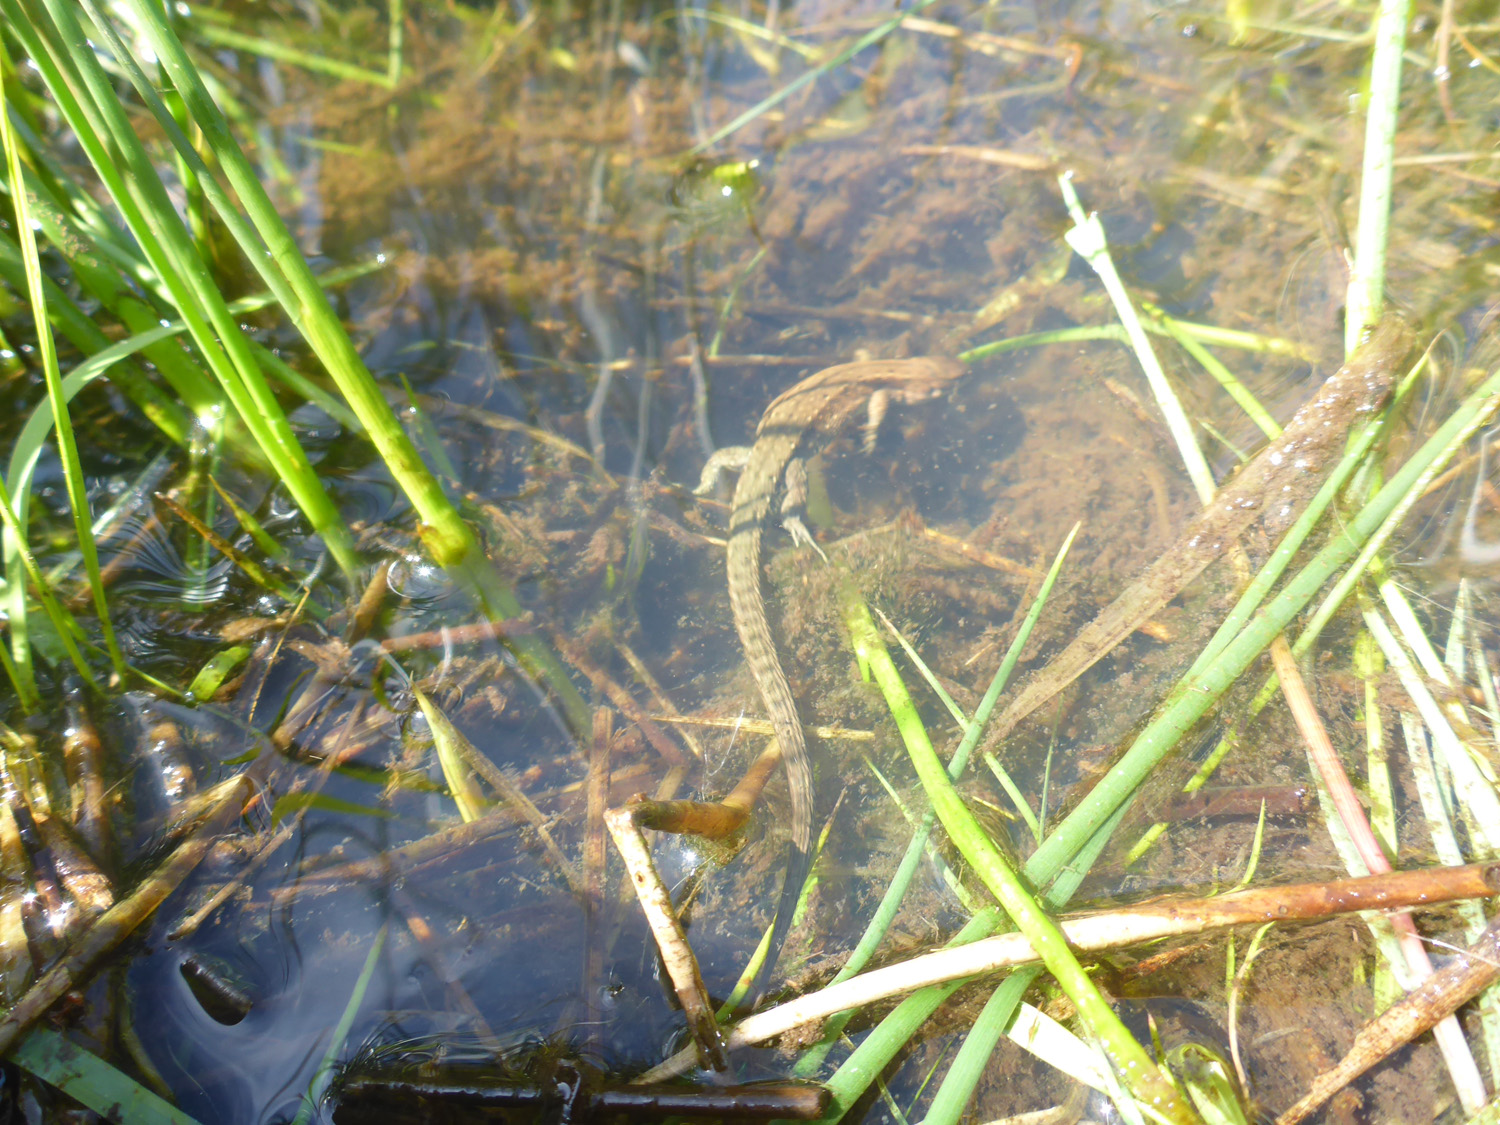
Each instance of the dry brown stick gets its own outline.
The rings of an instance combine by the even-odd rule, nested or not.
[[[26,900],[31,892],[28,880],[28,861],[14,813],[9,803],[0,801],[0,1006],[9,1005],[18,995],[33,972],[33,954],[23,920]],[[0,760],[0,780],[8,781],[8,770]]]
[[[1098,951],[1236,925],[1309,920],[1368,909],[1390,909],[1489,896],[1500,890],[1500,864],[1478,864],[1459,867],[1441,867],[1321,883],[1252,889],[1212,898],[1176,897],[1120,910],[1065,917],[1058,922],[1069,945],[1080,951]],[[927,986],[1037,961],[1037,955],[1021,933],[1012,932],[941,950],[863,974],[750,1017],[735,1027],[726,1044],[728,1049],[760,1042],[839,1012]],[[687,1049],[640,1077],[643,1082],[663,1081],[690,1069],[695,1055]]]
[[[199,864],[224,828],[239,816],[245,802],[253,792],[248,779],[244,778],[231,788],[206,821],[178,846],[171,855],[127,897],[106,911],[91,928],[69,947],[67,952],[0,1020],[0,1056],[7,1055],[30,1025],[97,966],[100,961],[145,921]]]
[[[1352,1048],[1335,1067],[1316,1078],[1306,1096],[1276,1119],[1276,1125],[1297,1125],[1319,1108],[1328,1098],[1395,1051],[1444,1020],[1452,1018],[1456,1010],[1500,978],[1500,917],[1490,922],[1473,946],[1444,968],[1426,978],[1414,991],[1363,1027],[1356,1035]]]
[[[105,808],[105,786],[102,769],[104,754],[101,742],[84,701],[82,687],[69,687],[65,692],[65,710],[67,721],[62,747],[65,773],[70,788],[71,818],[74,827],[97,862],[108,865],[111,857],[111,840],[108,817]]]
[[[599,990],[604,984],[605,947],[603,929],[607,864],[604,815],[608,811],[611,745],[613,740],[613,712],[604,706],[594,711],[587,784],[586,826],[584,840],[584,878],[585,950],[583,970],[583,985],[586,999],[588,1036],[593,1047],[602,1046],[602,1012],[599,1005]]]
[[[298,696],[270,736],[272,744],[280,751],[288,751],[298,737],[312,722],[319,707],[330,700],[340,678],[330,670],[325,670],[320,667]],[[301,656],[310,659],[308,646],[292,641],[288,645]]]
[[[63,889],[85,920],[91,920],[103,914],[115,901],[114,887],[83,845],[62,822],[54,816],[37,812],[31,818],[37,833],[50,855],[51,867]]]
[[[630,879],[657,944],[680,1003],[701,1064],[721,1071],[727,1069],[724,1041],[696,961],[672,905],[670,897],[655,868],[643,833],[634,818],[631,806],[609,810],[605,815],[605,822],[625,863]]]
[[[995,570],[1038,581],[1044,576],[1044,572],[974,545],[967,541],[924,525],[922,529],[923,535],[945,549]]]

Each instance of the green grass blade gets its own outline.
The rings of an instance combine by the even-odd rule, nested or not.
[[[67,0],[41,0],[56,25],[37,12],[27,16],[17,0],[0,0],[0,11],[26,25],[16,29],[58,105],[64,113],[131,230],[170,292],[194,339],[236,412],[345,573],[354,574],[358,564],[347,530],[302,451],[276,399],[255,364],[246,339],[211,280],[142,145]]]
[[[1157,763],[1206,712],[1281,630],[1303,609],[1338,569],[1346,564],[1404,500],[1410,490],[1493,395],[1500,393],[1500,373],[1497,369],[1407,461],[1393,477],[1287,585],[1212,661],[1178,685],[1122,758],[1028,861],[1026,874],[1034,880],[1050,878],[1088,838],[1097,822],[1124,801]]]
[[[1346,353],[1353,354],[1365,328],[1374,322],[1383,303],[1396,129],[1400,96],[1400,84],[1406,29],[1410,16],[1411,0],[1381,0],[1375,31],[1375,48],[1373,54],[1353,270],[1346,301],[1345,334]]]
[[[1358,582],[1374,562],[1375,557],[1425,490],[1426,485],[1440,473],[1451,460],[1500,408],[1500,384],[1498,371],[1483,386],[1496,388],[1487,396],[1471,395],[1439,433],[1446,435],[1443,445],[1435,450],[1422,469],[1365,544],[1353,564],[1325,596],[1312,616],[1293,650],[1299,657],[1304,655]],[[1463,419],[1456,427],[1452,424],[1461,414]]]
[[[1112,300],[1139,362],[1201,502],[1208,505],[1218,486],[1197,443],[1194,431],[1157,359],[1129,295],[1110,258],[1102,223],[1097,214],[1084,215],[1069,174],[1063,174],[1059,183],[1074,225],[1064,236],[1069,245],[1094,269]]]
[[[253,650],[250,645],[234,645],[220,651],[203,664],[193,678],[187,691],[188,699],[207,703],[214,696],[237,667],[249,658]]]
[[[1281,428],[1242,382],[1220,361],[1190,334],[1183,330],[1174,318],[1158,313],[1159,320],[1170,336],[1215,379],[1270,441],[1280,436]]]
[[[34,202],[33,217],[39,221],[40,232],[66,260],[80,288],[134,333],[146,332],[160,325],[166,305],[155,306],[139,296],[139,290],[151,290],[142,274],[150,274],[134,257],[129,260],[131,272],[100,254],[94,240],[47,191],[40,178],[25,169],[25,185]],[[112,380],[157,425],[178,444],[184,444],[190,427],[188,410],[181,404],[211,404],[222,400],[208,375],[183,348],[166,344],[157,336],[143,350],[180,401],[173,400],[132,365],[117,371]],[[50,318],[81,352],[89,356],[109,346],[112,342],[74,302],[49,282],[47,292]],[[11,257],[8,245],[0,249],[0,259]]]
[[[383,924],[377,933],[339,1021],[331,1033],[328,1048],[312,1079],[294,1120],[294,1125],[307,1125],[318,1110],[332,1080],[336,1063],[344,1049],[355,1019],[367,993],[383,951],[388,933],[388,925]]]
[[[1197,1114],[1160,1072],[1139,1042],[1127,1031],[1072,952],[1057,925],[1033,897],[1005,856],[978,824],[958,794],[931,745],[916,710],[862,600],[848,583],[841,588],[845,622],[851,631],[854,648],[871,670],[889,705],[914,766],[945,830],[984,884],[1024,934],[1078,1010],[1091,1034],[1099,1040],[1133,1096],[1164,1121],[1189,1123],[1198,1121]]]
[[[414,695],[431,731],[435,750],[450,794],[464,823],[472,822],[482,816],[489,805],[481,793],[473,771],[469,765],[465,751],[466,738],[421,689],[413,688]],[[469,747],[471,753],[478,752]]]
[[[832,1107],[822,1120],[826,1123],[836,1122],[862,1097],[870,1082],[883,1071],[926,1019],[965,982],[953,982],[926,988],[906,998],[858,1047],[825,1084],[832,1095]],[[1066,905],[1128,811],[1128,802],[1109,818],[1081,852],[1061,872],[1046,895],[1047,904],[1055,908]],[[997,1009],[1015,1011],[1026,991],[1042,973],[1041,966],[1029,966],[1012,973],[997,989]],[[973,917],[947,945],[959,946],[1006,928],[1004,914],[995,908]]]
[[[1390,416],[1388,410],[1363,428],[1319,489],[1284,535],[1270,557],[1252,579],[1209,643],[1194,662],[1189,675],[1199,671],[1214,659],[1227,643],[1244,628],[1348,482],[1384,433]]]
[[[1254,629],[1245,629],[1210,666],[1184,679],[1118,765],[1127,784],[1107,789],[1101,782],[1026,863],[1021,874],[1034,886],[1051,885],[1045,897],[1054,908],[1066,904],[1092,862],[1128,809],[1140,780],[1223,693],[1263,649],[1394,510],[1402,498],[1493,395],[1500,394],[1500,373],[1498,369],[1460,405],[1431,438],[1415,451],[1397,473],[1261,614]],[[921,1024],[960,985],[952,984],[915,993],[904,1002],[867,1038],[827,1084],[835,1103],[825,1121],[837,1121],[862,1095],[875,1074],[879,1074]],[[1015,1005],[1040,971],[1034,968],[1013,973],[1000,987]],[[970,921],[953,943],[976,940],[995,930],[997,915],[987,914]]]
[[[423,540],[435,560],[477,594],[491,617],[520,617],[523,608],[483,554],[479,542],[425,465],[368,371],[270,199],[163,13],[149,0],[130,0],[131,10],[211,149],[254,226],[252,231],[233,202],[210,175],[203,178],[204,187],[219,214],[321,361],[363,426],[385,464],[418,513]],[[525,669],[539,676],[556,694],[574,731],[583,736],[590,728],[590,711],[555,655],[533,635],[507,636],[506,641]],[[139,92],[189,164],[200,161],[137,66],[127,65]],[[112,28],[91,0],[84,0],[105,35],[112,35]],[[110,44],[127,60],[130,54],[115,35]],[[316,528],[319,522],[304,505]]]
[[[386,78],[389,88],[394,89],[399,83],[403,72],[405,4],[404,0],[388,0],[388,38]]]
[[[298,49],[281,42],[247,34],[203,20],[197,20],[192,27],[196,37],[211,43],[296,66],[313,73],[323,74],[340,80],[358,82],[389,90],[395,85],[390,75],[337,59]]]
[[[429,474],[359,356],[273,204],[163,14],[148,0],[132,0],[131,8],[247,212],[249,225],[222,187],[204,184],[219,214],[290,317],[318,355],[430,531],[429,546],[440,565],[449,566],[460,560],[473,544],[472,536],[449,504],[438,483]],[[137,90],[188,161],[202,163],[138,68],[130,61],[127,66]],[[91,0],[84,0],[105,35],[113,32]],[[112,36],[113,48],[130,59],[124,44]]]
[[[97,687],[97,681],[77,645],[75,636],[83,632],[71,620],[66,610],[56,600],[29,547],[21,524],[6,489],[0,484],[0,521],[4,524],[7,565],[6,593],[11,614],[10,619],[13,658],[24,688],[22,703],[33,710],[39,703],[34,675],[32,643],[26,627],[24,576],[29,577],[70,661],[83,678],[92,686]]]
[[[1108,341],[1128,344],[1128,336],[1120,324],[1107,324],[1076,327],[1029,333],[980,345],[960,353],[955,357],[962,363],[971,364],[980,359],[1034,347],[1057,343],[1071,343],[1093,341]]]
[[[216,493],[229,509],[243,530],[250,535],[257,548],[270,559],[279,564],[286,564],[288,557],[284,548],[263,526],[251,513],[240,504],[236,497],[225,489],[216,478],[211,477],[210,482]]]
[[[994,755],[987,752],[984,756],[986,764],[1013,804],[1039,845],[1043,837],[1043,829],[1036,812],[1032,810],[1027,799],[1018,786]]]
[[[1141,326],[1147,333],[1166,336],[1177,335],[1200,343],[1286,356],[1305,360],[1309,358],[1301,346],[1292,341],[1253,333],[1227,330],[1180,320],[1173,320],[1174,333],[1170,333],[1157,316],[1142,322]],[[1082,326],[1032,333],[979,345],[956,356],[963,363],[971,363],[978,359],[1051,343],[1071,343],[1087,341],[1109,341],[1129,343],[1125,327],[1115,324]]]
[[[968,726],[964,737],[948,765],[949,776],[956,780],[961,776],[990,716],[1010,678],[1058,578],[1072,544],[1081,525],[1075,524],[1059,549],[1019,629]],[[857,974],[870,962],[884,938],[919,867],[936,821],[936,814],[929,808],[911,839],[896,872],[858,943],[831,983],[838,983]],[[818,1045],[803,1054],[794,1071],[798,1076],[806,1077],[814,1073],[854,1013],[841,1013],[826,1021],[824,1035]]]
[[[12,1061],[107,1120],[125,1125],[198,1125],[197,1120],[168,1103],[101,1059],[52,1030],[38,1027],[32,1030],[8,1056]]]
[[[39,256],[25,191],[12,192],[19,241],[28,281],[28,295],[35,320],[37,344],[40,353],[61,463],[78,543],[81,550],[99,624],[112,665],[122,680],[127,670],[111,620],[102,581],[83,472],[63,390],[54,340],[48,323]],[[21,160],[4,95],[0,90],[0,141],[4,148],[10,184],[23,184]]]

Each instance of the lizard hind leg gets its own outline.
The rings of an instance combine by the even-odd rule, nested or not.
[[[782,525],[796,544],[810,546],[826,564],[830,560],[813,538],[800,514],[806,505],[809,487],[808,475],[805,463],[800,459],[794,458],[788,462],[785,472],[785,490],[781,509]]]

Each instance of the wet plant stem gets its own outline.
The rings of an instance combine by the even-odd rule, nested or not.
[[[522,617],[524,609],[485,555],[477,539],[421,459],[353,345],[322,289],[161,9],[149,0],[131,0],[131,9],[243,206],[249,222],[207,169],[95,2],[85,0],[85,6],[129,73],[139,93],[184,160],[198,171],[207,195],[248,258],[312,348],[354,412],[393,477],[419,515],[419,532],[433,559],[477,596],[488,615],[504,618]],[[519,635],[504,640],[524,669],[540,678],[556,694],[574,734],[585,738],[591,726],[589,709],[556,656],[535,636]],[[337,516],[321,521],[303,504],[347,574],[357,566]],[[296,474],[292,478],[282,477],[303,502]],[[309,467],[305,474],[317,485]]]
[[[188,325],[193,339],[238,415],[344,571],[352,575],[358,567],[348,529],[318,479],[278,403],[256,365],[247,340],[209,276],[146,151],[133,130],[112,82],[78,23],[75,6],[59,0],[43,0],[46,12],[33,0],[23,9],[21,0],[0,0],[0,5],[111,196]]]
[[[886,698],[924,789],[950,838],[1028,940],[1075,1005],[1089,1030],[1100,1042],[1130,1092],[1147,1112],[1163,1121],[1189,1123],[1200,1120],[1189,1102],[1183,1099],[1111,1009],[1069,947],[1061,931],[1024,884],[1013,867],[967,809],[932,746],[915,707],[863,600],[847,579],[839,586],[843,616],[861,664],[867,667]]]
[[[1075,524],[1061,546],[1000,666],[968,725],[964,736],[947,765],[948,776],[955,781],[961,776],[991,714],[1007,684],[1047,601],[1081,525]],[[929,808],[914,833],[896,873],[858,943],[830,984],[837,984],[856,975],[869,963],[884,938],[919,867],[937,818],[935,812]],[[799,1077],[811,1077],[854,1014],[852,1010],[832,1016],[825,1027],[822,1042],[802,1055],[792,1073]]]
[[[97,547],[93,535],[85,481],[58,365],[56,346],[48,321],[38,249],[25,190],[19,150],[4,96],[0,93],[0,137],[3,141],[8,178],[13,187],[11,197],[27,282],[27,292],[35,323],[37,340],[69,505],[99,624],[116,675],[125,677],[126,665],[112,624],[101,578]],[[16,535],[24,534],[24,528],[16,528]]]
[[[1352,354],[1365,327],[1375,321],[1383,304],[1393,172],[1394,146],[1400,98],[1400,84],[1406,33],[1412,0],[1382,0],[1376,22],[1368,107],[1353,271],[1347,292],[1345,324],[1345,354]]]

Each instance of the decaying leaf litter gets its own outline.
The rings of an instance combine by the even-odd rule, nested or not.
[[[1167,28],[1143,35],[1159,66],[1125,65],[1081,31],[1082,67],[1070,83],[1066,62],[959,45],[924,28],[902,33],[848,81],[821,84],[737,141],[776,153],[742,199],[714,206],[723,181],[665,161],[683,147],[684,99],[669,63],[609,72],[623,96],[579,102],[605,58],[584,42],[570,45],[571,70],[524,29],[492,49],[536,62],[540,81],[467,80],[432,108],[402,103],[392,126],[358,90],[324,101],[326,85],[289,70],[297,116],[339,140],[314,167],[330,219],[315,233],[336,257],[379,240],[395,263],[352,309],[379,371],[411,375],[440,453],[504,570],[526,594],[531,617],[515,627],[557,633],[586,656],[572,665],[601,698],[622,694],[658,717],[670,707],[732,719],[754,705],[723,610],[717,539],[723,518],[672,484],[694,479],[705,441],[686,333],[699,336],[713,437],[733,442],[797,374],[850,356],[948,352],[973,342],[979,293],[990,334],[1108,320],[1089,275],[1056,263],[1062,220],[1049,176],[996,173],[994,163],[908,151],[935,139],[994,144],[998,108],[1006,147],[1065,158],[1106,213],[1136,285],[1192,320],[1281,332],[1336,367],[1337,296],[1328,208],[1355,120],[1334,113],[1273,116],[1250,78],[1219,88],[1206,118],[1200,91],[1225,63],[1208,52],[1183,54]],[[978,369],[951,402],[900,419],[868,462],[852,436],[828,458],[834,522],[825,535],[956,694],[975,696],[1025,605],[1028,581],[935,545],[930,529],[1036,571],[1071,520],[1085,522],[1068,572],[1027,659],[1053,652],[1176,534],[1194,508],[1150,414],[1129,399],[1133,367],[1111,344],[1028,352]],[[233,718],[267,732],[311,661],[325,681],[311,721],[285,747],[310,759],[339,759],[338,798],[390,818],[314,804],[295,849],[304,872],[380,854],[452,816],[395,678],[363,654],[279,621],[225,696]],[[437,931],[427,947],[409,922],[394,943],[449,987],[426,1011],[464,1011],[450,989],[457,980],[496,1035],[565,1033],[581,1021],[576,909],[533,838],[423,868],[414,916]],[[504,664],[437,637],[421,686],[501,765],[560,823],[548,829],[572,850],[582,824],[559,789],[582,781],[582,763]],[[1163,625],[1174,644],[1133,637],[1109,676],[1025,732],[1004,763],[1019,778],[1037,778],[1054,737],[1051,808],[1091,765],[1066,743],[1091,745],[1096,763],[1187,659],[1225,592],[1207,581]],[[874,729],[873,763],[911,792],[878,705],[850,675],[825,574],[781,550],[769,573],[783,657],[794,670],[805,720]],[[868,907],[905,832],[870,810],[885,797],[874,774],[835,738],[824,740],[821,792],[848,790],[802,936],[812,980],[839,945],[824,921]],[[1474,265],[1473,207],[1439,175],[1398,192],[1391,287],[1424,316],[1482,326],[1473,290],[1453,281]],[[430,632],[457,599],[403,533],[401,512],[345,442],[323,464],[354,512],[363,551],[396,559],[383,632]],[[347,906],[380,897],[347,888],[324,906],[264,908],[298,896],[273,856],[267,881],[210,923],[206,938],[258,966],[281,928],[323,935],[297,980],[310,1001],[318,968],[365,958]],[[706,879],[690,920],[706,973],[731,978],[754,936],[743,906],[775,899],[774,837]],[[630,911],[615,906],[608,1028],[594,1043],[623,1066],[674,1026],[654,985]],[[1135,879],[1198,887],[1243,868],[1246,827],[1221,824],[1170,836]],[[654,782],[671,728],[626,724],[611,756],[624,777],[615,801]],[[1327,970],[1335,949],[1352,969],[1364,956],[1343,931],[1325,940],[1290,934],[1272,949],[1330,980],[1324,1025],[1345,995]],[[226,598],[154,660],[153,670],[197,668],[239,609]],[[247,743],[243,729],[173,710],[205,778]],[[1328,861],[1315,826],[1273,823],[1263,862],[1302,871]],[[686,785],[721,791],[749,752],[746,736],[697,735],[708,762],[685,775]],[[1188,951],[1163,991],[1220,1005],[1218,949]],[[1287,360],[1239,370],[1282,419],[1310,385]],[[1190,407],[1243,449],[1255,432],[1200,379],[1183,379]],[[1256,782],[1301,777],[1300,757],[1241,747],[1225,772]],[[900,924],[919,941],[957,923],[955,909],[934,883]],[[1349,734],[1363,686],[1337,667],[1319,686]],[[435,75],[463,60],[425,25],[407,47]],[[495,966],[525,956],[541,991],[497,987]],[[1358,69],[1358,51],[1330,46],[1309,52],[1320,75]],[[580,453],[496,427],[516,416],[574,442]],[[170,950],[137,965],[147,995],[175,968]],[[1140,145],[1173,145],[1166,175],[1142,175]],[[136,552],[134,577],[182,578],[157,556]],[[1426,1092],[1418,1053],[1387,1097]],[[140,593],[145,629],[182,633]],[[1277,978],[1263,958],[1253,979],[1273,997]],[[747,105],[763,75],[725,89]],[[191,538],[171,523],[156,539],[182,548]],[[113,723],[116,755],[133,743],[126,721]],[[1308,108],[1334,91],[1293,84]],[[1276,38],[1239,50],[1274,59]],[[1119,992],[1157,988],[1125,972]],[[662,685],[661,699],[642,686],[641,666]],[[1261,1078],[1298,1089],[1307,1075]],[[997,788],[969,792],[1003,809]],[[643,24],[636,51],[663,32]],[[431,1031],[464,1024],[426,1015]]]

